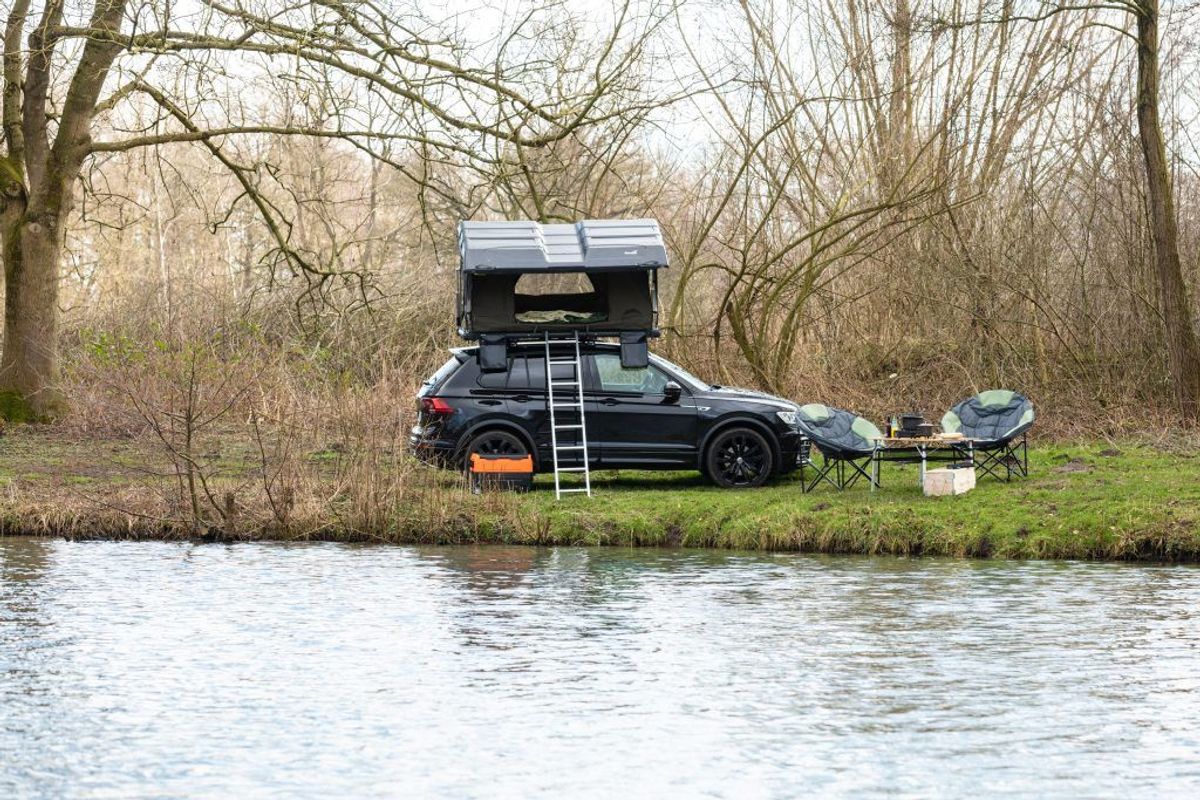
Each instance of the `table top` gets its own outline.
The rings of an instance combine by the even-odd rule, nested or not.
[[[950,439],[937,437],[883,437],[876,440],[883,448],[923,447],[951,447],[971,444],[974,440],[964,437]]]

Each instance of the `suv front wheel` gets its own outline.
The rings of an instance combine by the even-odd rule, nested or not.
[[[753,429],[745,427],[735,427],[719,432],[707,449],[704,462],[706,474],[718,486],[729,488],[744,488],[761,486],[771,475],[774,465],[773,449],[765,436]]]

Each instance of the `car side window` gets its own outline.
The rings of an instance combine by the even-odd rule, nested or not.
[[[653,366],[642,368],[627,368],[622,366],[619,355],[602,353],[593,356],[601,391],[608,392],[628,392],[648,394],[663,394],[665,386],[670,379],[665,373]]]
[[[501,371],[480,371],[477,381],[478,386],[486,389],[501,390],[507,388],[512,370],[512,360],[510,360],[510,366],[509,370]]]
[[[512,359],[507,387],[509,391],[536,393],[545,392],[546,388],[545,358],[541,356],[531,356],[518,356]],[[572,379],[573,371],[570,366],[556,364],[552,367],[554,379],[558,381],[566,381]]]
[[[509,373],[509,379],[507,388],[512,391],[528,391],[544,389],[544,359],[535,357],[517,357],[512,359]]]

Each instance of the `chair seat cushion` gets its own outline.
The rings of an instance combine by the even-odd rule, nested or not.
[[[873,453],[882,434],[874,424],[864,418],[847,411],[814,403],[802,406],[797,413],[797,423],[801,430],[820,450],[828,458],[860,458]]]
[[[976,450],[1002,446],[1029,429],[1035,420],[1035,413],[1032,403],[1022,395],[1008,390],[989,390],[960,402],[942,417],[942,429],[947,432],[961,432],[964,436],[975,440]]]

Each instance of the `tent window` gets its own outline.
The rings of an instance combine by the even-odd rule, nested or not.
[[[595,293],[596,289],[586,273],[578,272],[574,273],[525,273],[521,274],[516,284],[515,292],[519,294],[539,296],[544,295],[567,295],[576,294],[583,295]]]
[[[523,273],[516,282],[514,297],[515,318],[517,322],[536,324],[588,324],[607,320],[607,300],[586,273]]]

